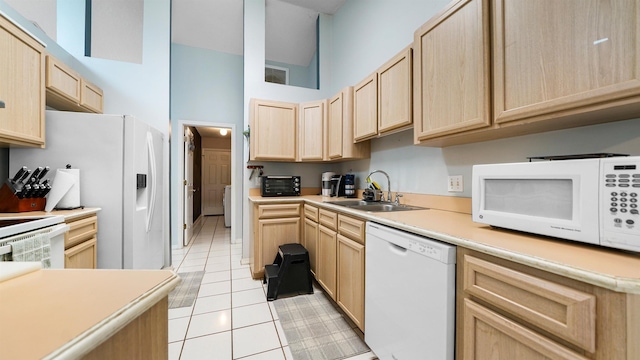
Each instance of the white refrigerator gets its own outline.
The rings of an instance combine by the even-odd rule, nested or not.
[[[169,241],[165,238],[163,180],[163,134],[146,123],[128,115],[109,115],[54,111],[46,111],[46,149],[30,149],[12,148],[9,153],[10,173],[14,173],[23,166],[33,169],[39,166],[48,166],[52,169],[46,178],[51,178],[55,189],[55,172],[69,164],[80,171],[80,204],[86,207],[98,207],[102,209],[98,214],[97,255],[97,267],[104,269],[161,269],[165,264],[165,250],[169,248]]]

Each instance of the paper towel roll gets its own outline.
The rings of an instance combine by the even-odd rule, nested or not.
[[[60,205],[63,199],[66,199],[69,195],[69,200],[66,200],[67,203],[77,202],[78,205],[72,206],[70,207],[75,207],[79,206],[79,169],[58,169],[53,181],[51,190],[47,196],[45,211],[49,212],[56,207],[60,208],[68,206],[66,205]],[[78,190],[76,191],[75,195],[71,195],[73,186],[76,186]]]
[[[79,169],[58,169],[57,172],[65,173],[72,176],[73,180],[73,184],[60,200],[55,208],[62,209],[67,209],[76,208],[80,206],[80,180]],[[55,181],[54,184],[55,187]]]

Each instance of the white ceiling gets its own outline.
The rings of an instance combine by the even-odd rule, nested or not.
[[[238,55],[243,55],[243,0],[172,0],[172,42],[194,47],[203,48]],[[266,45],[266,58],[270,60],[303,66],[307,66],[315,51],[315,34],[317,13],[334,14],[347,0],[266,0],[266,32],[267,36]]]

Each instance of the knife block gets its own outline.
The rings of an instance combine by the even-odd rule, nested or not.
[[[6,183],[0,188],[0,212],[17,212],[40,211],[44,211],[46,203],[46,198],[28,198],[20,199],[12,192]]]

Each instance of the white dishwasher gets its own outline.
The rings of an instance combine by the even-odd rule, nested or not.
[[[368,222],[366,226],[365,297],[365,342],[380,360],[413,360],[420,359],[449,360],[454,358],[455,330],[455,275],[456,247],[451,245],[405,232],[375,223]]]

